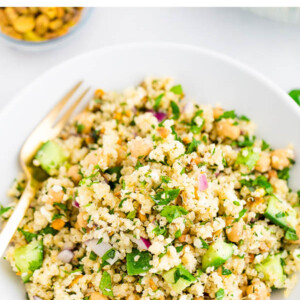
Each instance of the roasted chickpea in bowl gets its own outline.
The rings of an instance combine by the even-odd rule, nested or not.
[[[64,40],[65,37],[70,35],[83,21],[88,14],[89,9],[85,9],[81,7],[2,7],[0,10],[0,36],[12,45],[29,47],[28,46],[46,45],[50,44],[53,45],[60,41]]]

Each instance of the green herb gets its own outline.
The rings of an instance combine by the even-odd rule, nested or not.
[[[209,249],[209,246],[205,240],[200,237],[201,242],[202,244],[202,248],[207,249]]]
[[[233,119],[237,118],[237,115],[236,115],[234,110],[230,110],[232,111],[227,111],[225,112],[220,116],[216,119],[217,122],[221,120],[222,119],[229,119],[227,118]]]
[[[178,85],[174,86],[169,90],[175,94],[180,95],[183,93],[182,87],[181,85]]]
[[[161,102],[164,95],[164,93],[160,94],[155,100],[155,103],[153,107],[153,108],[156,112],[159,108]]]
[[[103,267],[110,264],[111,263],[107,262],[107,260],[112,259],[115,257],[116,251],[114,248],[109,249],[102,257],[102,260],[101,267]]]
[[[300,106],[300,90],[298,89],[294,89],[296,90],[291,90],[289,93],[289,95],[296,103],[297,104]]]
[[[233,141],[231,145],[233,146],[244,147],[252,147],[256,139],[256,137],[254,136],[250,137],[247,135],[245,135],[243,140]]]
[[[231,272],[228,268],[227,270],[223,265],[222,268],[222,275],[228,275],[232,274],[232,270]]]
[[[152,258],[151,254],[147,251],[143,251],[141,252],[136,249],[133,249],[132,252],[127,254],[126,257],[126,261],[127,271],[128,275],[137,275],[149,271],[151,268],[150,262]]]
[[[121,174],[122,166],[114,166],[116,167],[108,168],[109,169],[105,170],[105,173],[107,173],[111,175],[114,174],[116,174],[117,179],[116,179],[118,183],[121,176]]]
[[[239,216],[238,220],[242,218],[245,214],[247,211],[247,209],[243,209],[239,212]]]
[[[22,229],[23,228],[18,228],[18,231],[22,233],[23,234],[25,239],[27,243],[29,243],[38,236],[38,234],[29,232]]]
[[[250,119],[244,115],[243,115],[239,117],[240,120],[248,122],[250,121]]]
[[[186,152],[188,154],[189,154],[193,152],[196,152],[197,150],[198,145],[202,144],[201,143],[201,141],[196,140],[193,136],[192,141],[188,146],[188,148]]]
[[[262,140],[262,144],[261,149],[263,151],[271,147],[270,146],[265,140]]]
[[[85,127],[84,125],[77,122],[76,121],[75,125],[77,133],[81,134],[83,131]]]
[[[135,218],[136,214],[136,210],[132,210],[134,211],[129,212],[126,217],[127,217],[127,219],[133,220]]]
[[[96,261],[97,257],[98,257],[96,253],[92,251],[90,254],[89,259],[93,261]]]
[[[57,219],[61,219],[62,217],[66,217],[62,214],[54,214],[52,218],[52,221]]]
[[[289,174],[289,170],[291,170],[287,167],[282,170],[278,170],[277,172],[277,175],[279,179],[288,180],[290,176]]]
[[[164,183],[169,183],[171,180],[171,178],[167,176],[161,176],[161,181]]]
[[[155,196],[151,196],[151,197],[156,204],[161,205],[166,205],[170,202],[176,199],[178,196],[180,192],[180,189],[167,189],[157,193]]]
[[[183,168],[182,169],[180,173],[180,175],[184,174],[186,171],[185,167]]]
[[[249,171],[251,171],[254,167],[259,158],[259,153],[255,152],[254,152],[253,148],[245,148],[241,149],[238,155],[236,162],[236,164],[240,164],[244,165],[248,167]]]
[[[160,215],[166,217],[167,221],[170,223],[175,219],[184,215],[188,214],[188,210],[187,212],[183,207],[179,206],[171,205],[173,206],[165,206],[161,212]]]
[[[3,207],[1,204],[0,206],[0,217],[2,215],[11,209],[13,208],[11,207]]]
[[[217,300],[220,300],[224,298],[225,294],[225,292],[223,288],[220,288],[216,293],[215,295]]]
[[[195,281],[195,277],[184,267],[181,265],[179,265],[174,273],[174,281],[175,283],[181,278],[190,282],[191,282]]]
[[[179,228],[175,233],[175,238],[179,238],[182,234],[181,230]]]
[[[267,194],[271,194],[273,191],[272,185],[270,184],[268,180],[265,176],[261,175],[262,176],[258,176],[256,179],[252,180],[253,179],[248,180],[244,180],[244,179],[240,181],[241,184],[248,187],[252,188],[261,187],[265,190]]]
[[[121,208],[123,204],[128,198],[125,198],[121,200],[119,204],[119,208]]]
[[[171,101],[171,106],[173,115],[173,119],[178,120],[180,115],[180,110],[177,104],[173,101]]]
[[[203,112],[203,110],[197,110],[195,114],[191,121],[191,125],[190,123],[191,129],[190,127],[191,132],[195,134],[199,134],[201,131],[205,123],[204,119],[201,117]],[[200,125],[199,126],[196,122],[196,118],[200,118],[202,120],[202,124]]]
[[[111,297],[115,296],[113,295],[112,286],[112,282],[110,274],[106,271],[104,271],[101,278],[100,285],[99,287],[103,294],[104,295]]]
[[[157,236],[161,235],[165,236],[166,232],[167,234],[167,229],[165,228],[161,228],[158,226],[157,226],[151,231]]]
[[[233,200],[233,204],[237,206],[240,206],[240,202],[239,202],[235,200],[234,202]]]
[[[141,162],[139,161],[137,161],[135,168],[135,170],[137,170],[141,167],[143,166]]]
[[[102,243],[103,239],[104,238],[100,238],[97,243],[97,245]]]
[[[39,231],[39,234],[43,235],[50,234],[54,236],[55,235],[59,232],[58,231],[54,229],[49,225],[48,226]]]
[[[182,142],[181,138],[179,137],[178,136],[176,131],[175,130],[175,125],[172,125],[171,127],[172,133],[174,136],[175,140]]]
[[[176,252],[179,253],[182,251],[184,246],[183,245],[181,246],[176,247]]]
[[[56,206],[65,211],[67,210],[67,206],[65,204],[56,202],[52,205],[55,206]]]

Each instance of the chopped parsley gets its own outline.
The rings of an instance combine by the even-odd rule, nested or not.
[[[196,152],[197,150],[198,145],[201,144],[201,141],[196,140],[193,136],[192,141],[188,146],[188,148],[186,152],[188,154],[193,153],[191,152]]]
[[[296,103],[297,104],[300,106],[300,90],[298,89],[294,89],[296,90],[291,90],[289,93],[289,95]]]
[[[3,207],[1,204],[0,207],[0,216],[1,216],[5,213],[11,209],[13,208],[11,207]]]
[[[221,120],[222,119],[233,119],[237,118],[237,116],[234,110],[230,110],[232,111],[226,111],[220,116],[216,119],[217,122]]]
[[[174,86],[169,90],[175,94],[180,95],[183,93],[182,87],[181,85],[178,85]]]
[[[184,215],[188,214],[188,210],[187,212],[183,207],[179,206],[171,205],[173,206],[165,206],[161,212],[160,215],[166,217],[167,221],[170,223],[175,219]]]
[[[202,248],[205,249],[209,249],[209,246],[205,240],[200,237],[200,240],[202,244]]]
[[[250,148],[249,147],[241,149],[238,155],[236,162],[237,165],[241,164],[247,166],[250,172],[254,167],[259,158],[259,153],[255,152],[254,152],[253,148]]]
[[[22,233],[27,243],[29,243],[38,236],[38,234],[29,232],[22,229],[23,228],[18,228],[18,231]]]
[[[164,226],[164,228],[159,228],[161,227],[157,226],[151,231],[157,236],[161,235],[165,236],[167,232],[167,230]]]
[[[178,120],[180,115],[180,110],[177,104],[175,103],[177,102],[171,101],[171,106],[173,115],[173,119],[176,120]]]
[[[279,179],[288,180],[290,176],[289,174],[289,170],[291,170],[287,167],[282,170],[278,170],[277,172],[277,175]]]
[[[153,108],[156,112],[159,108],[161,102],[164,95],[164,93],[160,94],[157,98],[156,96],[155,102]]]
[[[261,175],[254,179],[246,180],[244,179],[240,181],[241,184],[250,188],[250,190],[254,191],[256,187],[259,187],[264,188],[267,194],[271,194],[273,191],[272,185],[270,183],[266,177],[262,175]]]
[[[180,189],[167,189],[157,193],[156,195],[152,196],[151,197],[156,204],[161,205],[166,205],[177,198],[180,192]]]
[[[127,253],[126,258],[126,263],[127,271],[128,275],[136,275],[144,273],[150,270],[151,268],[150,262],[152,258],[152,255],[147,251],[141,251],[141,252],[136,249],[132,249],[132,253]]]
[[[216,293],[215,295],[217,300],[220,300],[224,298],[225,294],[225,292],[223,288],[220,288]]]

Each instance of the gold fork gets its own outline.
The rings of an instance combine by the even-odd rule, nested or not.
[[[85,89],[81,94],[72,104],[62,116],[58,119],[59,115],[61,111],[79,88],[82,83],[81,81],[69,91],[38,125],[29,136],[23,145],[19,154],[20,163],[23,171],[25,173],[27,184],[21,197],[17,205],[5,226],[0,235],[0,257],[2,257],[10,241],[18,227],[25,214],[25,213],[29,206],[31,201],[35,195],[36,189],[33,184],[33,179],[29,165],[38,149],[42,143],[57,136],[61,131],[66,123],[70,118],[74,110],[85,96],[89,90],[89,88]]]

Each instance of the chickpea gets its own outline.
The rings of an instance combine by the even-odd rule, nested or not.
[[[70,167],[67,173],[67,176],[71,178],[73,182],[77,184],[82,178],[82,177],[79,173],[79,167],[78,165],[74,165]]]
[[[35,21],[33,17],[32,16],[28,16],[24,15],[25,16],[20,16],[14,20],[13,21],[12,23],[14,28],[17,32],[23,33],[34,30],[35,25]]]
[[[93,125],[93,117],[91,113],[87,112],[82,112],[76,116],[75,121],[80,124],[83,125],[82,133],[84,133],[86,134],[90,132]],[[51,26],[51,23],[50,24]]]
[[[64,195],[64,193],[62,189],[58,190],[56,190],[52,188],[50,188],[48,193],[49,199],[48,197],[47,203],[52,205],[52,204],[56,202],[60,203],[63,199]]]
[[[126,296],[126,300],[137,300],[141,298],[137,295],[131,294],[133,295],[130,295]]]
[[[52,228],[56,230],[60,230],[64,227],[65,223],[62,219],[56,219],[52,221],[51,226]]]
[[[87,164],[96,165],[97,165],[101,157],[101,155],[100,151],[95,150],[93,151],[92,151],[86,156],[84,160]]]
[[[55,31],[61,28],[63,24],[63,21],[60,19],[56,19],[52,21],[49,24],[49,28],[53,31]]]
[[[2,27],[2,29],[3,33],[16,39],[20,40],[22,39],[22,35],[16,31],[15,31],[13,27],[9,26],[4,26],[6,27]]]
[[[221,121],[217,122],[216,126],[217,134],[222,138],[229,138],[233,140],[236,140],[240,135],[240,128],[237,126],[233,125],[233,123],[231,120],[227,119],[222,119]]]
[[[99,293],[100,292],[93,292],[90,296],[89,300],[108,300],[108,297],[104,295]]]
[[[149,154],[152,150],[153,149],[153,145],[152,141],[145,139],[138,138],[133,140],[132,140],[130,144],[129,145],[129,149],[133,157],[137,158],[141,156],[145,156]]]
[[[57,14],[57,10],[56,7],[40,7],[40,11],[48,16],[51,20],[55,18],[56,18]]]
[[[169,130],[167,128],[163,127],[159,127],[158,126],[157,131],[162,138],[166,138],[169,134]]]
[[[217,107],[213,109],[213,115],[214,119],[218,119],[224,112],[224,111],[221,107]]]
[[[0,27],[9,25],[9,21],[4,11],[5,10],[0,10]]]
[[[235,222],[233,224],[233,218],[229,217],[226,221],[227,226],[230,225],[231,227],[226,229],[226,233],[228,238],[231,242],[237,243],[241,240],[243,233],[243,225],[241,221]]]
[[[246,291],[248,296],[251,295],[252,297],[251,299],[260,300],[265,300],[269,298],[270,293],[268,289],[264,283],[258,279],[254,279],[251,285],[247,287]],[[254,296],[256,297],[254,299],[253,295]]]
[[[266,152],[261,152],[258,161],[256,162],[255,169],[257,171],[262,173],[267,172],[270,167],[271,161],[270,154]]]
[[[5,13],[11,25],[13,21],[18,18],[19,15],[18,14],[14,8],[12,7],[6,7],[4,10]]]
[[[145,222],[147,219],[146,215],[145,215],[140,212],[138,212],[138,218],[139,218],[141,222]]]
[[[278,150],[274,150],[271,154],[271,163],[273,168],[279,170],[281,170],[290,165],[290,161],[289,159],[293,158],[293,154],[291,150],[287,149],[276,149]]]
[[[87,221],[87,217],[88,213],[84,211],[83,211],[79,213],[77,217],[77,225],[79,229],[84,228],[86,228],[88,223]]]
[[[42,14],[38,16],[36,20],[36,32],[41,35],[44,35],[47,31],[49,27],[49,23],[50,21],[48,16],[44,14]]]
[[[195,297],[192,299],[197,300],[204,300],[204,297]]]
[[[154,291],[156,291],[158,288],[153,279],[150,279],[149,282],[150,288]]]
[[[179,242],[181,243],[186,242],[187,238],[187,235],[181,235],[178,239]]]

